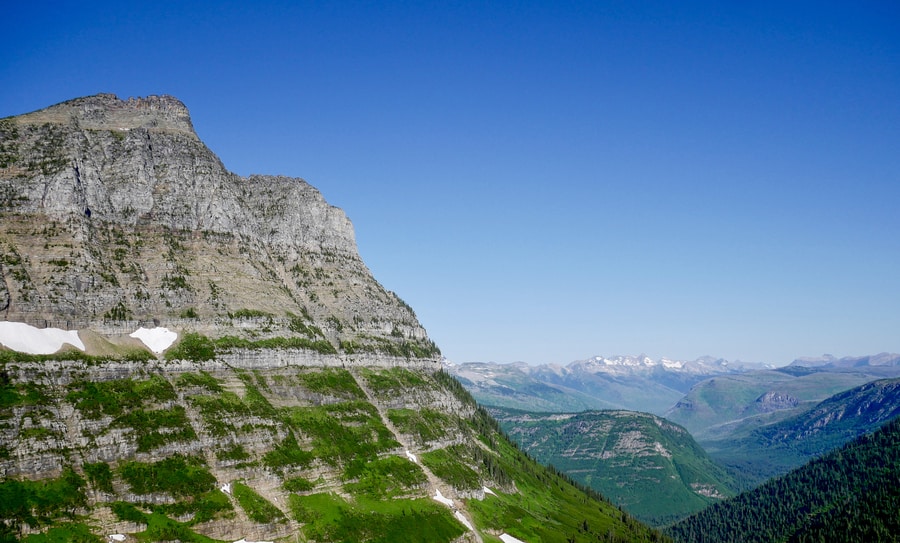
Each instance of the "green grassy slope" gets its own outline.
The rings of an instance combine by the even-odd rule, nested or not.
[[[236,540],[251,532],[275,541],[446,542],[475,537],[454,513],[464,513],[483,541],[497,541],[504,531],[526,542],[658,541],[667,539],[558,473],[546,469],[519,451],[454,379],[446,374],[406,369],[289,367],[253,370],[225,368],[168,373],[159,366],[140,366],[133,373],[109,372],[103,361],[71,365],[76,371],[58,371],[59,365],[24,368],[9,360],[0,367],[0,462],[7,476],[0,479],[0,541],[105,541],[108,534],[127,533],[139,541],[175,540],[205,543]],[[27,476],[12,475],[33,458],[58,467]],[[454,499],[454,510],[432,498],[440,490]]]
[[[574,414],[539,414],[491,408],[503,428],[528,453],[544,464],[551,464],[557,469],[606,496],[640,519],[652,524],[661,525],[690,514],[733,494],[733,481],[726,471],[712,461],[684,428],[650,414],[622,411],[597,411]]]

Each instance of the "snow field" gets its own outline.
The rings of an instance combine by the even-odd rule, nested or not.
[[[58,351],[65,344],[69,344],[83,351],[85,347],[75,330],[69,331],[56,328],[48,328],[40,329],[24,323],[3,321],[0,325],[0,343],[14,351],[30,354],[52,354]]]

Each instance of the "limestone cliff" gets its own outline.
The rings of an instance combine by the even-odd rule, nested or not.
[[[0,341],[0,461],[0,540],[96,542],[387,541],[395,542],[570,541],[574,532],[593,542],[612,532],[617,541],[658,541],[660,536],[521,454],[457,381],[442,372],[437,349],[406,304],[378,284],[359,257],[350,220],[303,180],[266,176],[240,177],[229,172],[195,135],[186,107],[171,96],[121,101],[110,94],[77,99],[30,114],[0,120]]]
[[[256,335],[290,335],[299,317],[305,327],[312,325],[336,346],[409,341],[432,347],[411,309],[374,279],[358,255],[352,224],[341,210],[328,204],[317,190],[301,179],[260,175],[243,178],[229,172],[195,134],[186,106],[169,96],[122,100],[106,94],[72,100],[32,113],[0,120],[0,314],[7,320],[67,328],[133,329],[140,322],[186,323],[213,336],[253,329]]]

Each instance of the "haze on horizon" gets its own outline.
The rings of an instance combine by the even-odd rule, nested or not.
[[[626,354],[692,360],[704,355],[780,365],[802,356],[853,356],[900,351],[900,98],[900,6],[893,2],[728,4],[615,1],[425,5],[169,2],[17,3],[7,6],[0,61],[0,117],[33,111],[71,98],[104,92],[126,97],[171,93],[189,106],[197,133],[233,172],[303,176],[353,220],[362,257],[377,279],[412,306],[432,337],[450,360],[565,364],[592,356]]]

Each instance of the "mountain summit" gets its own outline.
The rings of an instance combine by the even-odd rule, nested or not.
[[[0,210],[4,218],[0,227],[0,309],[7,320],[64,328],[130,329],[162,323],[200,327],[210,335],[307,336],[349,349],[412,350],[432,356],[437,351],[409,307],[375,280],[358,255],[353,228],[343,211],[328,204],[316,189],[301,179],[256,175],[244,178],[229,172],[195,134],[186,106],[171,96],[122,100],[103,94],[65,102],[30,114],[0,120]]]
[[[98,94],[0,122],[0,541],[140,542],[331,541],[375,542],[656,541],[665,539],[593,494],[525,456],[499,430],[497,423],[441,367],[438,351],[408,305],[379,285],[359,257],[350,220],[302,179],[267,176],[240,177],[228,171],[195,134],[186,107],[170,96],[123,100]]]

